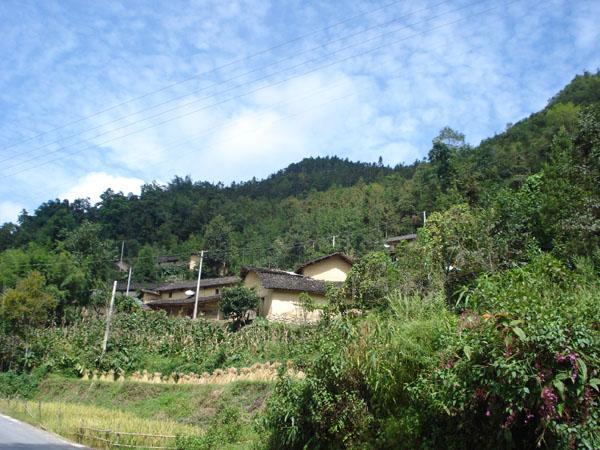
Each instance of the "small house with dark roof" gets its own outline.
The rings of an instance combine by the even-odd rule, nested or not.
[[[318,309],[309,313],[303,308],[300,299],[302,293],[308,294],[317,306],[327,304],[326,293],[328,285],[340,286],[344,282],[352,264],[352,260],[342,253],[334,253],[309,261],[302,265],[294,272],[270,268],[248,267],[244,268],[241,275],[244,285],[256,289],[260,299],[258,315],[274,321],[294,322],[318,320],[322,312]]]
[[[192,316],[195,302],[195,293],[197,280],[185,280],[155,286],[141,290],[143,303],[154,309],[166,310],[169,315]],[[220,315],[218,305],[222,289],[233,286],[241,281],[239,277],[235,276],[212,278],[202,279],[200,285],[198,308],[199,313],[208,318],[219,319]]]
[[[402,245],[407,245],[413,242],[417,239],[417,234],[406,234],[404,235],[394,236],[387,239],[385,241],[386,246],[391,249],[392,252],[397,250],[395,249]]]

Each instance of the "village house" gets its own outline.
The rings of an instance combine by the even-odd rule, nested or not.
[[[153,309],[165,310],[169,315],[184,316],[192,316],[196,297],[195,293],[197,282],[196,280],[184,280],[160,285],[150,289],[142,289],[142,303]],[[240,278],[236,276],[212,278],[201,279],[198,306],[198,315],[211,319],[222,319],[219,309],[219,301],[221,297],[221,293],[224,288],[230,287],[240,282]]]
[[[417,234],[406,234],[403,235],[391,237],[385,240],[385,245],[389,248],[392,253],[394,253],[403,245],[411,245],[417,238]]]
[[[345,280],[352,266],[352,260],[342,253],[338,252],[305,263],[294,272],[268,268],[247,267],[242,270],[242,278],[244,285],[256,289],[260,299],[258,315],[274,321],[292,322],[317,320],[320,316],[319,305],[323,305],[327,302],[325,294],[328,284],[341,285]],[[304,310],[300,297],[302,293],[308,293],[318,310],[311,312]]]

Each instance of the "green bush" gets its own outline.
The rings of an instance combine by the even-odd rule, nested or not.
[[[417,433],[413,418],[417,417],[408,402],[409,394],[406,388],[418,374],[434,367],[438,360],[437,355],[444,344],[441,338],[455,322],[453,316],[446,308],[442,297],[425,298],[404,296],[393,294],[385,300],[390,306],[389,310],[378,311],[356,319],[345,318],[333,320],[321,345],[319,357],[306,369],[307,379],[299,381],[285,378],[279,381],[269,401],[263,424],[268,434],[269,448],[345,448],[398,447],[398,436],[412,436]]]
[[[259,303],[259,298],[255,289],[240,285],[223,290],[219,304],[219,308],[225,318],[231,319],[236,329],[245,324],[248,318],[248,314],[250,310],[257,310]]]
[[[219,449],[229,444],[235,444],[241,437],[240,411],[228,405],[221,404],[216,414],[207,428],[207,430],[202,436],[178,436],[176,442],[176,448],[183,450],[202,450]]]
[[[37,391],[38,386],[46,371],[45,368],[41,368],[33,373],[19,373],[12,371],[4,372],[0,372],[0,397],[5,398],[19,397],[22,398],[31,398]]]
[[[103,317],[92,317],[82,318],[68,327],[25,328],[19,336],[0,332],[0,369],[26,371],[45,364],[54,371],[73,375],[84,369],[101,369],[128,373],[145,370],[164,373],[187,372],[201,373],[219,368],[250,366],[257,362],[293,360],[300,363],[307,357],[317,352],[320,339],[319,326],[292,326],[259,320],[235,332],[229,331],[225,326],[212,322],[170,317],[161,312],[141,311],[134,313],[117,312],[113,318],[106,354],[100,359],[105,323]]]
[[[449,346],[438,366],[429,373],[424,373],[411,387],[413,401],[421,406],[421,420],[423,431],[434,448],[450,441],[455,449],[473,446],[477,448],[600,448],[599,390],[600,386],[600,293],[598,284],[572,272],[548,255],[539,255],[529,264],[497,275],[481,277],[469,294],[469,304],[478,306],[476,310],[463,312],[458,331],[448,334]]]
[[[600,415],[598,391],[600,387],[600,290],[592,270],[572,271],[548,255],[539,254],[527,265],[491,275],[482,276],[464,296],[472,308],[457,316],[446,308],[443,296],[409,297],[396,293],[387,297],[388,309],[374,311],[356,319],[339,318],[331,320],[326,341],[321,343],[319,357],[305,369],[306,380],[281,379],[269,401],[263,424],[270,448],[490,448],[600,448]]]

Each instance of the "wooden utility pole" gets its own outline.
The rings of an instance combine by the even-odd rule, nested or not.
[[[106,320],[106,325],[103,343],[102,350],[102,356],[105,354],[109,335],[110,324],[114,303],[116,292],[117,285],[117,281],[115,279],[113,286],[112,293]]]
[[[194,321],[197,317],[197,313],[198,305],[199,298],[200,286],[202,271],[204,253],[203,249],[200,254],[200,258],[198,274],[196,290],[195,295],[195,300],[193,313],[193,317]]]

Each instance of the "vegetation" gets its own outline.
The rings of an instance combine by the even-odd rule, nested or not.
[[[597,448],[600,443],[599,389],[600,385],[600,317],[598,281],[570,271],[553,258],[542,254],[527,265],[497,275],[480,277],[463,301],[473,306],[458,316],[450,312],[441,297],[411,297],[395,294],[389,296],[387,309],[359,319],[349,318],[332,322],[328,341],[322,345],[320,357],[307,370],[307,379],[300,381],[284,378],[276,386],[264,420],[271,448],[526,448]]]
[[[242,286],[236,286],[223,290],[219,304],[219,308],[225,318],[231,319],[235,328],[239,328],[241,325],[245,324],[248,319],[248,314],[250,310],[257,310],[259,305],[259,297],[255,290]]]
[[[22,335],[0,334],[0,352],[3,370],[25,371],[38,367],[45,367],[50,370],[68,375],[79,375],[86,369],[90,370],[95,368],[129,374],[138,371],[160,372],[164,374],[191,372],[199,374],[229,367],[248,367],[257,362],[292,361],[301,362],[307,354],[318,351],[320,329],[323,325],[308,327],[290,327],[262,320],[258,320],[236,332],[229,331],[227,327],[199,319],[194,321],[188,318],[169,318],[163,313],[140,311],[133,313],[122,312],[116,314],[111,323],[111,332],[106,354],[101,358],[101,347],[105,324],[103,317],[89,317],[83,318],[67,327],[27,328]]]
[[[329,158],[305,160],[264,180],[223,186],[176,178],[167,186],[147,185],[137,197],[106,191],[100,203],[51,201],[0,230],[0,395],[40,399],[54,382],[62,386],[43,401],[63,403],[81,415],[84,407],[103,418],[102,407],[140,416],[156,426],[153,410],[165,414],[176,426],[200,428],[178,437],[181,448],[218,448],[229,445],[250,448],[600,448],[600,224],[600,73],[579,75],[541,111],[472,148],[461,133],[445,127],[433,141],[427,160],[393,168]],[[207,247],[206,272],[209,276],[235,273],[245,264],[292,268],[301,261],[330,252],[334,233],[338,249],[360,257],[342,287],[329,286],[322,318],[317,324],[287,325],[257,320],[241,328],[246,312],[257,303],[256,295],[241,287],[223,292],[222,312],[237,323],[232,327],[141,310],[131,299],[119,297],[106,355],[100,356],[108,280],[118,275],[114,266],[119,241],[124,241],[138,281],[155,281],[187,276],[185,267],[157,265],[158,255],[185,255]],[[191,420],[186,408],[195,403],[188,393],[201,387],[140,385],[139,389],[153,391],[156,401],[128,402],[137,385],[101,387],[103,394],[87,397],[96,384],[53,378],[57,373],[70,378],[92,368],[127,373],[146,370],[166,374],[199,373],[263,362],[294,362],[303,376],[287,377],[283,368],[278,382],[261,390],[261,403],[272,389],[265,408],[250,417],[227,396],[208,422]],[[417,242],[400,244],[392,254],[381,247],[385,235],[417,231]],[[310,311],[318,306],[305,294],[300,301]],[[77,387],[70,399],[64,385]],[[119,401],[105,399],[109,390]],[[165,413],[163,404],[178,407]],[[429,212],[425,225],[420,213]]]
[[[138,383],[115,383],[97,382],[91,385],[82,381],[53,376],[41,382],[31,393],[29,402],[10,400],[0,400],[0,411],[33,423],[42,425],[64,436],[80,440],[97,448],[103,443],[94,439],[92,432],[77,436],[80,427],[159,435],[176,435],[178,447],[185,450],[215,448],[246,448],[258,438],[253,426],[253,418],[264,409],[264,401],[270,390],[270,384],[243,382],[222,386],[162,385]],[[121,444],[171,446],[176,444],[175,440],[133,438],[128,442],[121,437]]]

